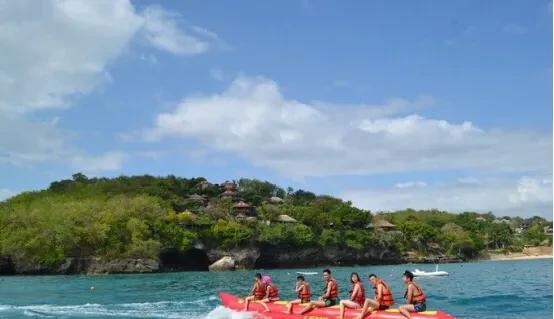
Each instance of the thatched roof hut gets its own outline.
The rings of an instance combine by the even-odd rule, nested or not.
[[[299,222],[295,219],[287,215],[282,214],[284,215],[279,215],[274,218],[273,220],[274,222],[289,223],[297,223]]]

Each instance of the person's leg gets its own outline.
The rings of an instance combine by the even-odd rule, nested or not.
[[[325,302],[323,301],[313,301],[299,314],[303,315],[308,312],[315,308],[321,307],[325,307]]]
[[[244,311],[247,311],[248,309],[248,308],[250,301],[254,299],[255,297],[253,296],[249,296],[244,299],[245,306],[244,307]]]
[[[342,300],[340,303],[340,315],[339,319],[343,319],[344,318],[345,308],[349,308],[353,309],[360,308],[360,306],[358,303],[348,300]]]
[[[297,299],[289,302],[287,306],[287,310],[283,313],[287,314],[291,314],[293,309],[293,307],[295,304],[299,304],[301,303],[301,299]]]
[[[264,312],[270,312],[270,310],[267,304],[268,302],[269,304],[270,300],[271,299],[265,298],[260,301],[260,302],[264,309]]]
[[[411,304],[405,304],[407,305],[402,305],[398,307],[400,314],[402,314],[405,318],[410,319],[411,319],[410,311],[411,312],[415,312],[415,309],[413,305]]]
[[[380,304],[376,301],[372,299],[366,298],[360,314],[358,318],[359,319],[363,319],[371,307],[372,311],[374,310],[372,309],[378,309],[379,305]]]

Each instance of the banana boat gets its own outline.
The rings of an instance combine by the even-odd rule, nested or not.
[[[335,306],[323,308],[317,308],[303,315],[300,314],[305,305],[295,305],[294,310],[292,314],[286,314],[287,305],[287,301],[278,301],[267,304],[270,310],[269,312],[264,312],[264,307],[258,302],[254,301],[250,303],[248,311],[252,313],[256,319],[268,318],[271,319],[337,319],[339,316],[339,306]],[[242,311],[244,307],[244,300],[237,296],[224,292],[220,292],[219,297],[223,306],[236,311]],[[397,308],[377,311],[369,312],[363,317],[366,319],[405,319],[399,312]],[[442,311],[434,310],[430,310],[417,313],[412,313],[412,319],[454,319],[456,318]],[[353,319],[359,317],[361,310],[347,309],[345,315],[345,319]]]

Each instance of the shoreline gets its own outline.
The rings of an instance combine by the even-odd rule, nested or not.
[[[490,258],[488,259],[482,259],[482,261],[500,261],[521,260],[526,260],[547,259],[553,259],[554,256],[551,254],[547,255],[532,255],[534,256],[524,255],[510,256],[502,255],[490,256]]]

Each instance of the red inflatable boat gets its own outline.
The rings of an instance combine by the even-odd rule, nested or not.
[[[250,303],[248,311],[253,313],[256,318],[285,319],[337,319],[339,315],[339,306],[323,308],[317,308],[303,315],[298,314],[304,309],[303,305],[295,305],[293,309],[293,314],[289,315],[284,313],[287,307],[287,301],[279,301],[267,304],[271,312],[264,312],[263,306],[254,301]],[[220,291],[219,296],[223,305],[231,310],[242,311],[244,307],[244,301],[240,298],[234,295]],[[365,316],[366,319],[405,319],[395,308],[383,311],[373,311]],[[412,314],[412,319],[455,319],[454,317],[444,312],[431,310]],[[345,315],[346,319],[356,318],[360,314],[360,310],[347,309]]]

